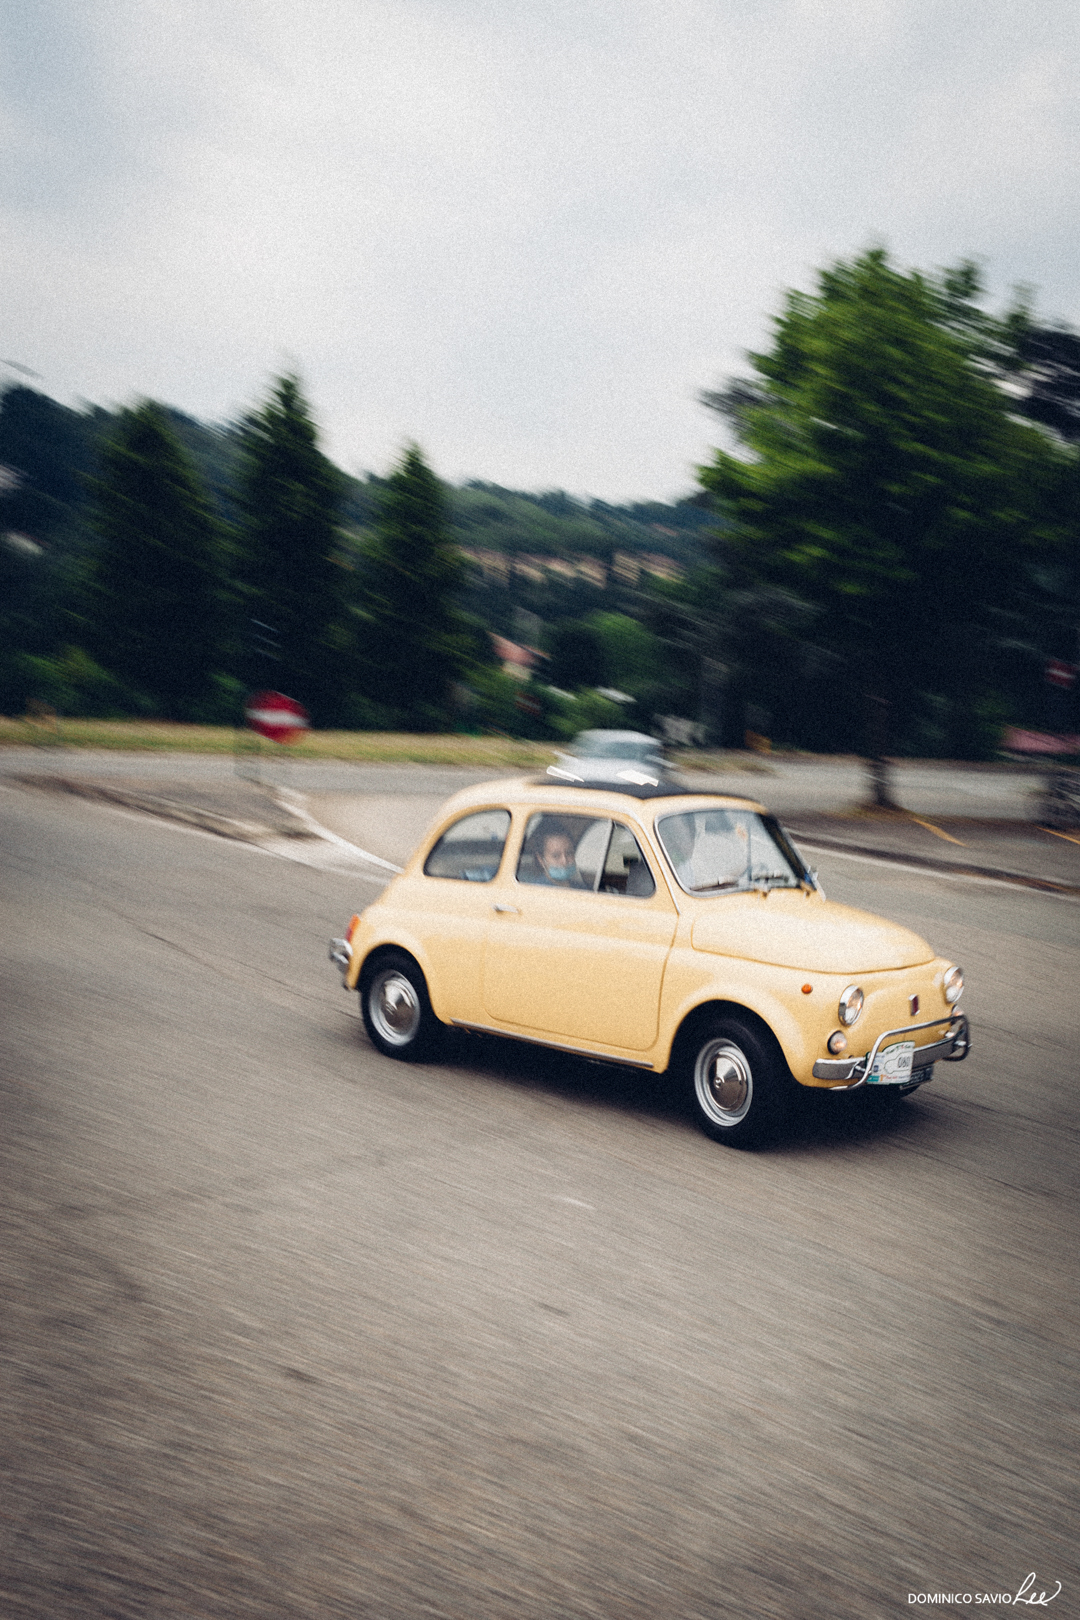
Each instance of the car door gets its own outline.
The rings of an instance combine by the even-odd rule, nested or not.
[[[656,1043],[662,979],[678,915],[666,887],[658,881],[631,827],[613,818],[544,811],[529,817],[512,884],[504,883],[488,932],[483,971],[483,999],[486,1016],[497,1023],[545,1038],[643,1052]],[[573,877],[555,883],[544,875],[540,853],[553,826],[570,836],[575,856]]]
[[[422,871],[410,879],[399,880],[395,893],[396,906],[406,915],[418,941],[422,941],[428,987],[436,1013],[444,1019],[475,1020],[481,1016],[480,976],[488,925],[492,915],[492,897],[500,888],[497,878],[511,821],[510,810],[494,807],[464,814],[443,831],[424,861]]]

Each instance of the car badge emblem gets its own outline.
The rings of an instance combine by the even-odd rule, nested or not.
[[[913,1016],[918,1013],[920,1005],[918,994],[909,997],[909,1013]]]

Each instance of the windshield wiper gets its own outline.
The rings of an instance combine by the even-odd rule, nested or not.
[[[729,880],[690,886],[689,892],[698,893],[741,887],[743,879]]]

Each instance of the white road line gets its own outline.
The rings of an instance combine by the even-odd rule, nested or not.
[[[305,808],[302,795],[291,789],[277,789],[279,796],[288,807],[308,828],[317,837],[350,852],[351,854],[394,874],[402,873],[402,867],[366,851],[322,826]]]

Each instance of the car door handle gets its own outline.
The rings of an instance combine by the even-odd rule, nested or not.
[[[519,914],[519,908],[510,905],[499,903],[495,903],[492,908],[496,913],[505,914]]]

